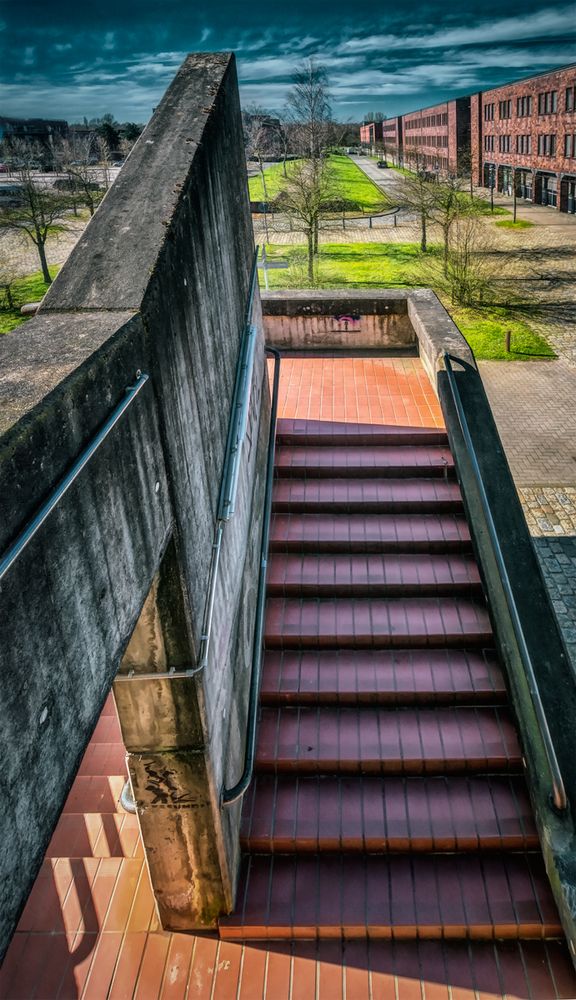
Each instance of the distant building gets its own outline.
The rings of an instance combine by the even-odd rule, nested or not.
[[[509,194],[515,189],[518,196],[539,204],[552,206],[563,212],[576,213],[576,63],[557,70],[523,79],[509,84],[473,95],[471,99],[471,139],[473,179],[476,184]]]
[[[37,143],[45,149],[46,165],[50,166],[52,161],[52,153],[54,146],[54,141],[59,138],[66,138],[70,130],[67,122],[63,120],[49,120],[37,118],[29,119],[23,119],[0,116],[0,141],[9,147],[12,140],[27,140]]]
[[[470,157],[470,97],[462,97],[402,115],[403,150],[405,166],[425,170],[439,174],[463,174],[469,171]]]
[[[382,144],[382,135],[383,121],[376,121],[362,124],[360,127],[360,141],[362,146],[373,148]]]
[[[389,158],[398,166],[403,166],[403,141],[402,118],[399,116],[386,119],[382,124],[383,133],[382,144],[382,151],[385,158]]]

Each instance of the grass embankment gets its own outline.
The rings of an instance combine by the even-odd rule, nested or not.
[[[332,154],[327,158],[333,182],[335,198],[343,198],[355,206],[354,210],[361,213],[378,212],[389,203],[378,188],[347,156]],[[283,163],[269,166],[265,171],[267,197],[270,202],[285,188],[288,179],[284,176]],[[264,191],[261,174],[249,178],[249,192],[251,201],[264,201]],[[288,161],[285,167],[289,178],[290,172],[299,161]]]
[[[546,341],[510,309],[502,306],[467,308],[453,306],[433,278],[441,270],[439,246],[432,246],[427,254],[422,254],[417,243],[395,244],[354,244],[322,244],[318,267],[318,288],[402,288],[422,286],[434,287],[441,300],[479,359],[522,360],[555,356]],[[278,258],[287,260],[291,266],[285,270],[270,270],[268,276],[270,288],[294,288],[307,287],[307,257],[306,248],[267,245],[268,259]],[[510,331],[512,350],[508,353],[505,348],[507,331]]]
[[[30,275],[15,280],[11,286],[11,292],[13,303],[13,308],[8,308],[6,293],[0,286],[0,335],[9,332],[27,319],[19,313],[21,306],[27,303],[40,301],[46,292],[49,286],[43,279],[42,272],[38,271]],[[55,277],[59,269],[59,265],[51,265],[49,269],[51,276]]]

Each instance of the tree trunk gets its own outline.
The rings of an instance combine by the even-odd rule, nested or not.
[[[319,222],[317,217],[314,221],[313,234],[313,241],[314,245],[313,250],[315,256],[319,255],[318,254],[318,240]]]
[[[314,283],[314,232],[312,226],[308,231],[307,235],[308,249],[308,278],[312,286]]]
[[[448,278],[448,264],[449,242],[449,227],[443,227],[444,244],[443,251],[443,268],[444,276]]]
[[[53,282],[49,272],[47,262],[45,251],[45,244],[40,238],[36,245],[41,265],[42,272],[44,280],[47,284],[51,284]]]
[[[427,243],[426,220],[426,216],[425,212],[421,212],[421,250],[423,253],[427,252]]]

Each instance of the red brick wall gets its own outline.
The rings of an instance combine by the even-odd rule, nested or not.
[[[576,135],[576,113],[565,111],[565,93],[567,88],[576,86],[576,65],[564,69],[541,75],[483,92],[481,96],[479,122],[473,135],[473,144],[478,150],[479,169],[476,181],[481,184],[483,179],[483,165],[489,163],[505,167],[517,167],[548,172],[576,174],[576,158],[564,157],[564,138],[566,134]],[[538,115],[538,97],[541,92],[558,91],[558,110],[554,113]],[[542,134],[556,134],[556,154],[552,156],[539,155],[538,150],[538,137]],[[517,116],[517,98],[532,96],[532,112],[530,117]],[[516,148],[516,137],[531,135],[531,153],[517,153]],[[499,119],[499,101],[512,100],[512,117],[508,119]],[[510,152],[499,152],[499,139],[501,135],[510,135]],[[494,103],[495,107],[494,121],[484,121],[484,106]],[[484,137],[494,135],[494,152],[484,150]]]

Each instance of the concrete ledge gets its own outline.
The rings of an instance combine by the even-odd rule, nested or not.
[[[437,372],[443,367],[443,354],[449,352],[474,364],[474,358],[466,341],[432,290],[428,289],[404,290],[400,289],[364,290],[349,289],[331,290],[279,290],[261,293],[266,340],[273,347],[288,350],[363,350],[402,351],[415,346],[435,389]]]

